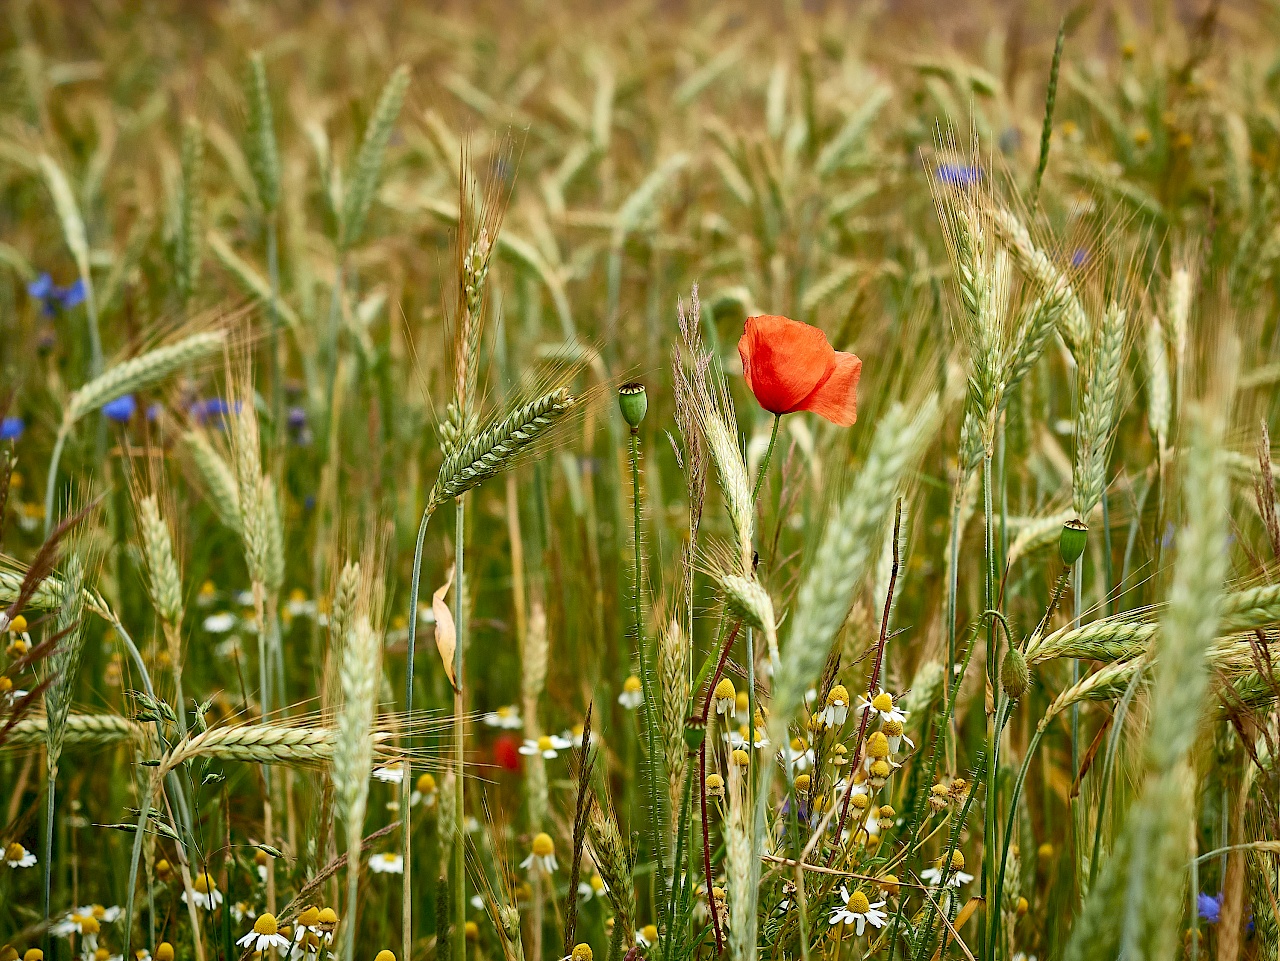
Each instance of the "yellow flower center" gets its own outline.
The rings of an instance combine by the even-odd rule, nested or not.
[[[436,783],[434,777],[429,773],[424,773],[418,779],[416,783],[416,788],[419,793],[426,794],[436,791]]]
[[[172,944],[166,941],[161,943],[157,948],[155,953],[156,961],[174,961],[174,957],[175,953]]]
[[[835,685],[830,691],[826,699],[827,706],[846,706],[849,702],[849,697],[847,689],[842,685]]]
[[[717,700],[732,700],[736,702],[737,694],[734,684],[729,678],[723,678],[717,685],[715,689],[714,696]]]
[[[902,735],[903,731],[903,725],[901,721],[895,720],[887,720],[882,727],[882,731],[888,736],[893,737]]]
[[[31,948],[26,951],[24,955],[24,961],[43,961],[44,957],[44,954],[42,950],[38,948]],[[172,961],[172,956],[167,960]]]
[[[864,810],[868,807],[869,801],[868,797],[864,794],[854,794],[850,800],[852,805],[859,810]]]
[[[944,784],[935,784],[931,789],[931,793],[935,796],[944,797],[949,794],[949,789]]]
[[[739,766],[747,766],[749,763],[749,755],[744,749],[737,749],[732,752],[732,759],[733,763]]]
[[[513,709],[509,706],[498,707],[496,712],[497,716],[502,719],[510,718],[514,714]]]
[[[571,961],[593,961],[593,952],[591,946],[585,943],[580,943],[575,945],[571,953]]]
[[[387,949],[383,949],[375,956],[375,961],[396,961],[394,953]]]
[[[254,932],[259,935],[274,935],[278,934],[278,925],[275,918],[272,914],[263,912],[256,920],[254,926]]]
[[[216,884],[207,872],[203,872],[197,876],[193,882],[193,886],[197,893],[204,894],[217,890]]]
[[[706,786],[708,790],[713,790],[722,789],[724,785],[723,779],[719,774],[713,773],[706,777]]]
[[[891,772],[891,768],[888,762],[884,760],[877,760],[872,763],[870,771],[873,776],[879,778],[887,778]]]
[[[12,619],[9,626],[10,632],[18,634],[26,632],[28,628],[28,623],[24,615],[19,614]]]
[[[536,835],[532,842],[532,852],[535,856],[544,858],[554,854],[554,843],[549,834],[543,832]]]
[[[5,860],[12,861],[19,861],[27,854],[22,845],[15,842],[8,845],[5,850]]]
[[[100,926],[98,920],[91,916],[80,916],[78,922],[81,933],[85,935],[95,935],[100,933]]]
[[[876,711],[883,712],[889,712],[893,710],[894,704],[892,696],[887,692],[882,691],[872,699],[872,706]]]
[[[337,924],[338,920],[335,910],[331,907],[326,907],[320,910],[318,917],[318,924],[322,926],[333,926]]]
[[[295,588],[290,592],[289,599],[292,602],[304,602],[307,597],[306,593],[300,588]]]
[[[553,750],[553,744],[549,735],[541,735],[537,741],[537,746],[540,751],[544,751]]]
[[[867,756],[876,759],[881,759],[889,757],[890,751],[888,740],[885,734],[880,731],[876,731],[867,739]]]
[[[200,595],[206,597],[213,596],[216,592],[216,588],[212,581],[207,580],[202,583],[199,591]]]
[[[799,774],[795,780],[795,788],[797,793],[807,792],[811,785],[811,777],[807,774]]]
[[[899,880],[894,874],[890,873],[885,875],[880,879],[879,884],[882,889],[888,893],[896,893],[899,887]]]
[[[641,931],[642,938],[651,943],[655,942],[657,938],[657,930],[656,925],[650,924],[644,927]]]
[[[598,874],[591,877],[590,884],[594,893],[599,893],[603,892],[605,886],[602,878]]]
[[[624,682],[624,692],[633,694],[638,693],[643,689],[639,678],[634,675],[630,675]],[[579,947],[586,948],[587,952],[591,952],[589,946],[585,945],[579,945]]]
[[[804,751],[806,748],[805,742],[801,739],[797,737],[792,740],[790,745],[793,752],[799,753]]]
[[[476,921],[466,921],[464,928],[465,935],[468,940],[474,940],[478,939],[479,930]]]
[[[307,906],[299,915],[297,919],[297,923],[302,926],[313,926],[319,921],[319,909],[313,906]]]
[[[965,866],[965,860],[961,851],[957,850],[952,853],[951,860],[951,869],[954,871],[961,871]]]
[[[0,678],[0,694],[6,694],[13,689],[13,684],[11,679],[6,676]]]
[[[94,954],[95,961],[106,961],[110,957],[110,953],[105,947],[99,947]]]
[[[864,914],[868,912],[870,908],[870,904],[868,898],[860,889],[851,894],[848,900],[847,905],[848,910],[855,914]]]

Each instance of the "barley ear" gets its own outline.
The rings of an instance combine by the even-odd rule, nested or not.
[[[339,245],[344,251],[359,242],[380,179],[386,148],[401,108],[410,77],[407,65],[396,69],[381,92],[378,102],[368,122],[351,174],[341,212]]]
[[[280,197],[280,162],[273,120],[273,113],[262,51],[255,51],[249,59],[246,72],[245,92],[249,113],[246,149],[259,202],[268,216],[276,211]]]

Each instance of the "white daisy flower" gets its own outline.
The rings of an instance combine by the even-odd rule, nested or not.
[[[484,715],[483,722],[489,726],[504,729],[519,729],[524,727],[517,708],[513,706],[503,706]]]
[[[4,849],[3,858],[6,865],[11,869],[28,868],[35,866],[37,862],[37,857],[18,842],[12,842]]]
[[[782,753],[784,764],[787,768],[796,772],[803,772],[813,765],[814,759],[814,753],[801,738],[794,738]]]
[[[829,727],[838,727],[844,724],[848,714],[850,703],[848,692],[844,685],[837,684],[832,687],[827,696],[825,706],[821,714],[821,718],[824,724]]]
[[[236,603],[243,607],[250,607],[254,606],[254,596],[252,590],[241,590],[235,594]]]
[[[737,693],[733,682],[728,678],[723,678],[717,685],[713,693],[713,699],[716,715],[728,715],[736,710],[737,700]]]
[[[658,935],[656,925],[650,924],[645,926],[636,932],[636,936],[637,944],[647,949],[656,942]]]
[[[519,866],[533,873],[542,872],[548,874],[555,872],[558,866],[555,856],[554,843],[552,839],[546,832],[537,834],[532,840],[530,855]]]
[[[256,919],[253,929],[248,934],[237,940],[236,945],[244,947],[251,947],[256,952],[266,952],[274,948],[287,949],[291,947],[290,941],[278,933],[278,927],[275,917],[269,913],[264,913]]]
[[[887,903],[883,900],[870,904],[868,897],[860,890],[855,890],[852,894],[848,892],[846,886],[842,885],[840,889],[840,895],[845,905],[834,908],[829,919],[830,925],[847,924],[854,926],[856,935],[862,936],[868,923],[877,928],[884,927],[888,916],[882,909]]]
[[[523,744],[518,750],[520,754],[531,756],[540,754],[546,759],[553,759],[558,757],[558,752],[572,747],[572,742],[565,738],[557,735],[543,735],[536,739],[525,739]]]
[[[207,616],[201,624],[206,632],[217,634],[227,633],[236,626],[237,618],[235,614],[228,612],[220,612]]]
[[[237,922],[242,922],[245,920],[255,920],[257,916],[255,908],[246,902],[241,901],[232,905],[231,912],[233,919]]]
[[[314,616],[317,610],[316,602],[307,598],[305,592],[295,588],[290,594],[286,607],[289,617],[303,617]]]
[[[578,886],[578,894],[581,901],[586,902],[591,900],[596,897],[604,895],[608,890],[607,886],[599,874],[592,874],[589,880],[581,880]]]
[[[886,691],[882,689],[869,701],[859,695],[857,709],[860,714],[869,710],[883,722],[894,721],[904,724],[909,713],[899,710],[895,705],[893,696]]]
[[[617,700],[620,705],[629,710],[635,710],[642,704],[644,699],[641,681],[637,676],[631,675],[626,680]]]
[[[405,775],[404,765],[401,763],[394,763],[373,768],[372,773],[373,777],[385,783],[393,783],[397,784],[402,783]]]
[[[370,870],[376,873],[403,874],[403,856],[390,852],[385,852],[371,857],[369,861]]]
[[[192,881],[192,891],[195,905],[211,912],[223,903],[223,896],[208,872],[202,872]],[[182,897],[183,903],[188,903],[188,891],[184,891]]]
[[[951,857],[948,887],[959,887],[972,881],[974,877],[963,870],[965,863],[962,852],[955,850]],[[921,878],[932,885],[940,884],[943,873],[943,859],[940,858],[933,867],[921,872]]]
[[[418,777],[415,788],[410,797],[410,806],[417,806],[422,803],[429,808],[436,803],[437,795],[437,786],[434,777],[429,773],[424,773]]]
[[[0,676],[0,705],[10,706],[27,696],[28,692],[25,690],[15,688],[11,679],[5,676]]]
[[[900,752],[901,745],[904,741],[910,750],[914,750],[915,746],[914,742],[903,733],[903,725],[901,721],[892,720],[882,723],[881,731],[886,735],[891,753],[896,754]]]

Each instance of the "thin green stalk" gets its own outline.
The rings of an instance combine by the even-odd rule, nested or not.
[[[779,431],[781,415],[775,413],[769,442],[758,472],[752,495],[752,505],[756,504],[766,476],[774,450]]]
[[[278,239],[275,214],[269,214],[266,223],[266,238],[268,274],[271,292],[268,307],[270,326],[270,356],[272,383],[272,415],[278,443],[286,427],[283,417],[283,389],[281,363],[279,352],[279,333],[280,321],[278,308],[279,288]]]
[[[422,555],[427,527],[433,511],[432,505],[428,505],[422,515],[415,545],[410,588],[406,669],[405,718],[412,718],[413,704],[415,642],[418,617],[417,609],[420,587]],[[405,775],[401,783],[400,815],[402,819],[402,842],[403,864],[402,887],[403,891],[402,906],[402,958],[410,959],[412,907],[411,860],[411,810],[410,799],[411,781],[410,770],[406,759]],[[405,753],[407,758],[409,733],[404,734]]]
[[[998,732],[999,697],[996,696],[996,712],[988,717],[986,780],[986,796],[984,808],[983,869],[983,890],[986,897],[986,911],[998,916],[998,906],[992,898],[995,878],[994,865],[996,834],[997,780],[998,764]],[[987,611],[996,611],[994,556],[992,461],[991,453],[985,453],[983,463],[985,599]],[[998,673],[999,657],[995,618],[990,616],[987,620],[987,637],[986,652],[988,685],[991,691],[1000,692]],[[995,921],[992,925],[992,939],[985,938],[985,928],[979,928],[985,944],[980,944],[980,950],[984,957],[994,958],[994,941]]]
[[[664,828],[656,767],[659,747],[656,737],[654,711],[658,702],[647,654],[643,628],[641,596],[642,582],[641,511],[639,471],[639,448],[638,429],[632,428],[630,434],[629,453],[633,500],[634,579],[632,600],[634,628],[641,669],[640,673],[643,688],[648,777],[647,781],[653,849],[656,871],[654,876],[658,885],[666,883],[668,879],[664,868],[663,845]]]
[[[454,612],[456,643],[454,655],[454,671],[455,683],[453,729],[453,753],[455,768],[455,810],[454,841],[452,850],[453,872],[451,901],[454,909],[454,925],[451,938],[453,958],[466,958],[466,911],[467,905],[465,867],[464,748],[465,727],[463,713],[464,652],[466,641],[464,594],[465,526],[465,494],[455,499],[455,583]]]
[[[70,426],[64,421],[60,426],[56,437],[47,474],[44,504],[44,536],[47,540],[52,528],[56,483],[60,461]]]

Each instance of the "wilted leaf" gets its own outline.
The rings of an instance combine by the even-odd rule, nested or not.
[[[455,677],[454,666],[456,647],[456,626],[451,612],[444,599],[452,584],[455,569],[451,567],[445,583],[433,593],[432,608],[435,620],[435,636],[437,648],[440,654],[446,674],[455,691],[460,690]]]

